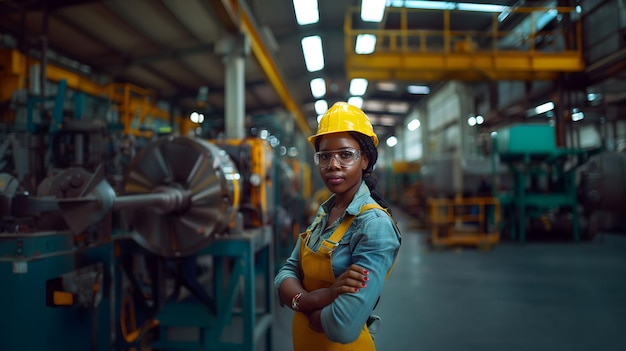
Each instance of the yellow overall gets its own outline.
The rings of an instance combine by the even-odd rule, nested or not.
[[[303,275],[302,282],[304,288],[308,291],[330,287],[335,279],[332,267],[332,250],[344,235],[356,216],[347,215],[328,239],[324,240],[317,251],[312,250],[307,246],[310,236],[310,230],[300,234],[300,264]],[[330,341],[324,333],[319,333],[310,328],[308,320],[304,314],[297,312],[294,315],[292,326],[294,351],[337,351],[341,350],[376,351],[373,339],[365,324],[363,327],[360,336],[353,342],[349,344],[343,344]],[[385,209],[376,204],[366,204],[361,209],[360,213],[373,208]]]

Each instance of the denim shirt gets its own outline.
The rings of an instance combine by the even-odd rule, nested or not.
[[[329,305],[323,308],[321,314],[321,322],[327,337],[333,342],[348,343],[354,341],[359,335],[380,296],[386,276],[393,264],[400,248],[401,236],[391,218],[381,209],[371,209],[358,215],[363,204],[375,203],[366,184],[363,182],[345,212],[357,216],[350,227],[333,252],[332,267],[335,277],[339,276],[352,264],[356,264],[369,271],[367,286],[356,293],[345,293],[340,295]],[[308,246],[313,250],[317,250],[322,240],[330,237],[346,214],[325,229],[330,211],[335,201],[334,195],[321,205],[317,214],[323,216],[316,226],[310,225],[311,235]],[[299,237],[294,250],[276,275],[274,283],[277,290],[284,280],[290,277],[301,279],[299,256],[300,237]]]

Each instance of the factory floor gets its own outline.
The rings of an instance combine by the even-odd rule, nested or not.
[[[432,250],[426,242],[427,232],[417,227],[410,217],[397,210],[394,213],[403,231],[403,242],[396,266],[386,285],[376,312],[382,319],[382,324],[374,339],[379,351],[433,351],[550,350],[584,351],[591,350],[626,350],[626,235],[605,233],[592,240],[575,243],[570,240],[539,240],[523,243],[503,241],[487,252],[472,248]],[[276,304],[273,319],[273,351],[292,350],[290,333],[292,312]]]

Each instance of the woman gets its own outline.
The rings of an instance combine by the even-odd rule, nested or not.
[[[371,175],[378,156],[377,151],[378,139],[367,116],[358,108],[340,101],[329,109],[320,120],[317,133],[307,139],[315,146],[315,161],[325,185],[334,194],[321,205],[313,222],[299,237],[293,252],[275,278],[280,300],[295,311],[292,327],[294,351],[317,350],[356,350],[363,351],[376,350],[366,324],[379,298],[384,282],[394,263],[400,247],[400,233],[389,213],[387,204],[374,189],[376,182]]]

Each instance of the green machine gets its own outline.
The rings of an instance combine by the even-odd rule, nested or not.
[[[584,164],[589,157],[599,152],[599,149],[583,149],[561,148],[556,146],[554,127],[547,124],[515,124],[492,133],[492,162],[494,193],[499,199],[502,206],[504,231],[510,233],[510,238],[525,242],[530,223],[540,223],[543,230],[550,232],[556,229],[556,223],[566,221],[573,240],[577,241],[581,239],[580,220],[576,175],[578,168]],[[501,186],[504,182],[499,178],[498,171],[504,165],[513,179],[511,188],[506,189]]]

